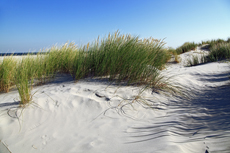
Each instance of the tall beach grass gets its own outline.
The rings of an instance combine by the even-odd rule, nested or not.
[[[35,75],[34,63],[33,64],[34,60],[35,59],[28,57],[24,59],[23,58],[17,66],[15,72],[14,78],[14,82],[17,88],[20,98],[20,105],[23,106],[24,106],[30,102],[31,102],[32,98],[31,90]]]
[[[167,48],[169,49],[167,50],[169,54],[171,54],[174,58],[174,62],[176,63],[180,63],[181,59],[180,56],[177,55],[179,54],[176,49],[169,47],[171,48]]]
[[[187,52],[191,50],[195,50],[198,45],[199,44],[197,44],[193,42],[185,42],[183,45],[177,48],[176,49],[177,54],[181,54]]]
[[[196,56],[194,56],[190,59],[186,62],[188,62],[188,66],[194,66],[200,64],[211,62],[213,62],[221,60],[230,59],[230,42],[214,41],[214,40],[211,42],[219,42],[221,43],[217,43],[213,44],[208,55],[204,56],[204,55],[200,57]]]
[[[167,52],[163,49],[164,43],[163,41],[150,38],[148,39],[142,40],[137,37],[134,37],[130,35],[121,35],[120,36],[118,32],[113,35],[109,35],[108,37],[104,39],[100,42],[100,47],[97,42],[88,47],[87,45],[87,51],[83,50],[79,53],[81,58],[76,60],[76,66],[75,70],[77,70],[79,65],[83,64],[84,66],[80,68],[82,68],[81,73],[84,72],[83,76],[107,76],[111,80],[119,82],[123,81],[127,81],[129,83],[136,83],[140,84],[145,83],[149,83],[158,69],[162,69],[167,61],[168,56]],[[79,71],[76,71],[76,79],[79,75]]]
[[[92,77],[107,78],[111,81],[118,83],[123,83],[139,85],[145,85],[153,89],[162,88],[167,88],[166,83],[162,82],[162,77],[159,70],[163,69],[170,56],[169,52],[164,49],[164,41],[152,38],[142,39],[136,36],[131,36],[130,34],[122,35],[117,31],[113,35],[109,34],[108,36],[101,39],[98,38],[94,43],[89,43],[85,46],[81,47],[76,46],[74,43],[67,43],[60,47],[55,46],[45,53],[42,52],[34,56],[29,55],[21,60],[17,60],[12,57],[6,58],[6,56],[0,66],[0,75],[1,79],[0,86],[1,91],[9,91],[10,86],[16,85],[18,91],[20,96],[20,104],[24,105],[28,103],[32,100],[32,96],[31,92],[33,85],[46,83],[50,79],[55,78],[56,74],[61,73],[66,73],[71,74],[75,81],[88,77]]]
[[[70,73],[75,81],[89,77],[108,78],[110,81],[118,83],[125,83],[128,85],[143,85],[154,90],[157,89],[167,89],[174,90],[169,83],[164,82],[164,76],[160,76],[160,70],[164,68],[166,63],[170,59],[172,55],[175,57],[175,62],[181,62],[178,55],[191,50],[195,50],[198,44],[187,42],[176,49],[164,49],[165,42],[161,40],[151,38],[145,39],[140,39],[139,37],[130,35],[131,34],[121,35],[118,31],[101,39],[99,37],[93,42],[81,47],[76,46],[74,43],[67,43],[60,47],[54,46],[47,51],[42,51],[36,55],[28,55],[20,60],[13,57],[15,56],[5,57],[0,64],[0,92],[4,91],[8,93],[12,86],[16,86],[20,96],[20,104],[24,105],[30,102],[32,99],[31,91],[34,85],[43,84],[52,79],[59,73]],[[207,62],[230,58],[230,45],[229,38],[226,42],[220,39],[207,42],[201,42],[210,44],[210,54],[199,59],[195,56],[189,61],[191,66]]]
[[[212,40],[203,41],[199,44],[200,46],[205,44],[208,46],[204,46],[208,49],[209,49],[218,44],[228,42],[230,41],[230,39],[229,39],[226,41],[222,39],[215,39],[217,40],[214,39]]]
[[[224,59],[229,59],[230,57],[230,42],[225,43],[224,42],[217,44],[213,45],[210,49],[210,53],[208,57],[210,61],[216,61]]]
[[[4,57],[3,61],[0,64],[0,92],[2,91],[9,92],[11,86],[14,84],[13,80],[15,73],[15,68],[16,70],[17,61],[12,57],[14,56],[10,56],[8,57]]]

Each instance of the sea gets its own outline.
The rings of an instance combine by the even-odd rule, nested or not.
[[[27,54],[33,55],[37,55],[38,53],[43,54],[47,52],[9,52],[3,53],[5,52],[0,52],[0,56],[12,56],[10,55],[18,56],[29,55]]]

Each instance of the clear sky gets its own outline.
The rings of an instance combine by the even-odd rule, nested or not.
[[[93,41],[100,35],[102,37],[119,29],[122,34],[130,34],[144,38],[151,37],[159,39],[164,39],[168,46],[176,48],[185,42],[190,41],[199,42],[203,40],[218,39],[216,38],[227,39],[230,35],[230,0],[0,0],[0,52],[18,52],[37,51],[43,48],[48,48],[56,44],[61,45],[68,41],[74,42],[80,46]]]

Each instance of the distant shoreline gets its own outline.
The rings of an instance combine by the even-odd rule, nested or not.
[[[10,55],[19,56],[29,55],[27,54],[32,55],[37,55],[39,53],[40,54],[44,54],[48,52],[26,52],[22,53],[24,52],[20,52],[18,53],[0,53],[0,56],[12,56]]]

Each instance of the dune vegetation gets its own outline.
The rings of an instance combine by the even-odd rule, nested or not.
[[[55,78],[56,74],[65,73],[71,74],[75,81],[88,77],[92,77],[107,78],[111,81],[118,83],[125,83],[128,85],[132,84],[139,85],[145,85],[149,88],[167,88],[167,84],[162,82],[162,76],[160,76],[159,70],[164,68],[165,64],[170,58],[170,54],[164,48],[165,43],[163,41],[151,38],[147,39],[139,39],[139,37],[132,36],[128,34],[126,35],[121,35],[117,30],[117,32],[100,40],[99,38],[91,44],[89,42],[86,46],[78,47],[73,43],[67,43],[60,47],[54,46],[44,54],[44,51],[34,56],[29,54],[21,59],[15,59],[14,56],[4,57],[4,58],[0,65],[0,91],[8,92],[12,86],[16,86],[20,96],[20,104],[24,105],[30,102],[32,98],[31,95],[31,90],[33,85],[44,84],[49,80]]]
[[[213,45],[210,49],[210,54],[208,56],[209,61],[216,61],[225,59],[229,59],[230,57],[230,41],[228,42],[222,42],[218,44]]]
[[[198,45],[198,44],[193,43],[195,42],[185,42],[183,45],[177,48],[176,47],[176,52],[177,54],[181,54],[187,52],[191,50],[195,50]]]
[[[164,76],[160,75],[160,71],[164,68],[166,63],[171,59],[171,55],[175,57],[175,62],[181,62],[178,55],[196,48],[199,44],[191,43],[185,43],[176,49],[171,48],[167,49],[164,47],[165,43],[161,40],[151,38],[145,39],[140,39],[139,37],[131,36],[130,34],[122,35],[118,31],[101,39],[99,38],[92,43],[89,43],[83,47],[79,47],[73,43],[67,43],[60,47],[55,46],[47,51],[42,51],[36,55],[29,54],[21,59],[16,59],[13,55],[4,57],[0,64],[0,92],[9,92],[12,87],[16,87],[19,93],[21,107],[31,102],[32,98],[31,91],[34,85],[38,85],[43,84],[52,79],[54,79],[57,74],[64,73],[72,74],[71,75],[75,81],[89,77],[107,78],[109,81],[118,83],[124,83],[128,85],[145,85],[145,88],[158,89],[173,90],[175,89],[165,81]],[[210,54],[203,58],[202,62],[207,62],[214,61],[226,58],[230,58],[230,41],[212,41],[203,42],[199,45],[206,43],[210,45]],[[193,61],[191,61],[191,65],[196,65],[200,63],[195,56]]]
[[[206,44],[205,48],[210,50],[209,54],[205,56],[206,55],[200,56],[202,57],[195,56],[191,57],[193,58],[188,60],[188,65],[190,66],[194,66],[200,64],[208,63],[209,62],[213,62],[221,60],[230,59],[230,39],[227,40],[229,41],[208,41],[212,43],[207,45]]]
[[[199,46],[204,45],[208,45],[204,47],[208,49],[209,49],[215,46],[216,45],[223,43],[229,43],[230,42],[230,38],[229,37],[226,41],[222,39],[210,40],[206,41],[202,41],[199,45]]]
[[[180,46],[175,49],[173,48],[169,48],[168,51],[173,57],[174,55],[174,62],[178,63],[180,62],[180,58],[179,55],[186,52],[193,50],[197,50],[196,49],[198,46],[202,48],[201,49],[209,50],[211,52],[207,55],[204,55],[200,57],[196,56],[198,55],[193,55],[193,57],[186,62],[188,62],[188,66],[194,66],[200,64],[211,62],[214,62],[219,60],[228,59],[230,58],[230,38],[226,39],[228,40],[219,39],[215,40],[202,41],[201,43],[187,42]]]

